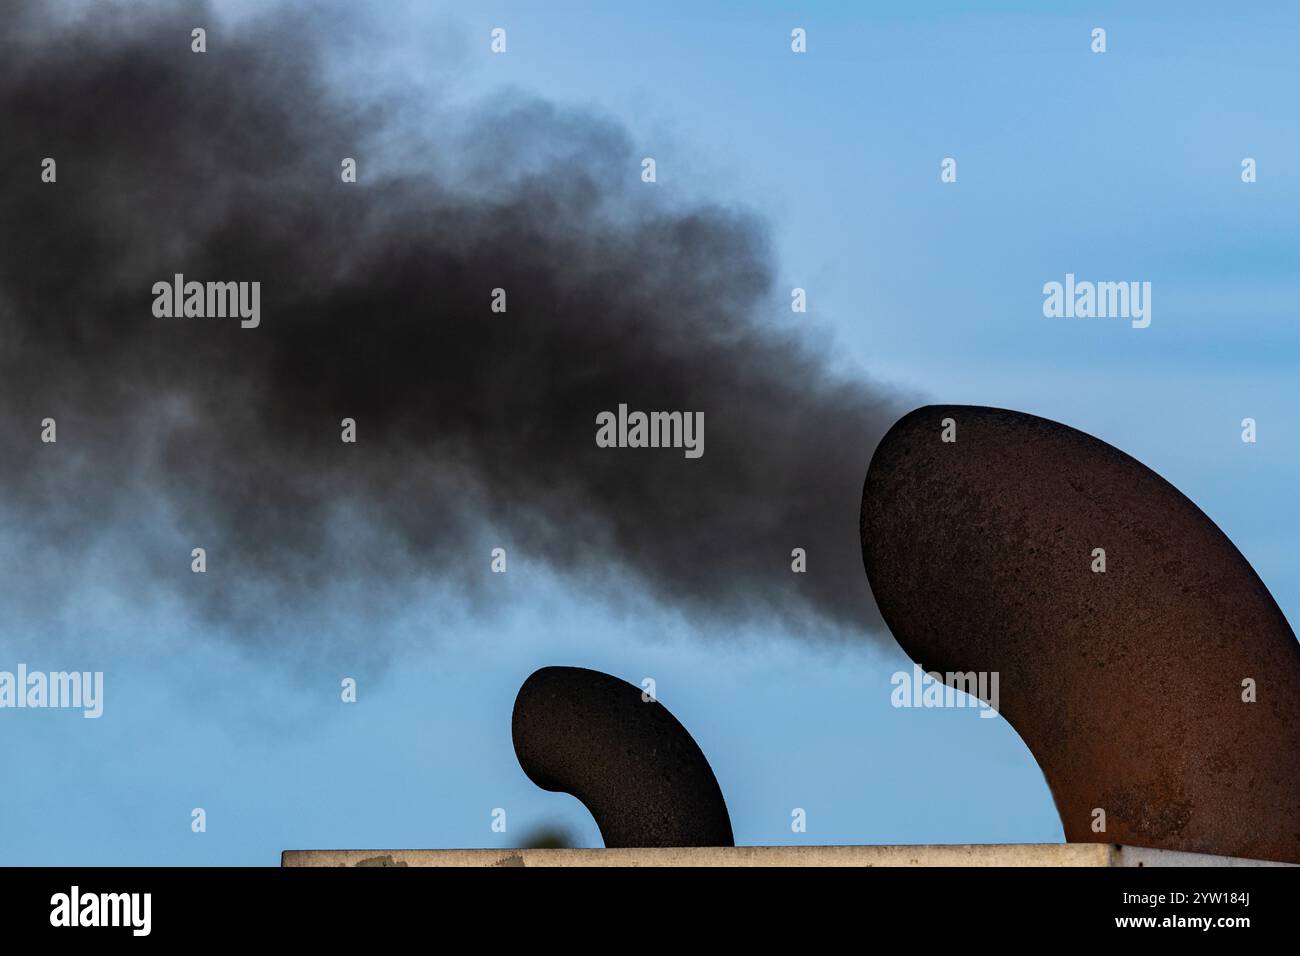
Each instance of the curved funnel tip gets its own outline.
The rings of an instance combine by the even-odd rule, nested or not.
[[[1069,842],[1108,842],[1300,863],[1300,648],[1280,609],[1247,561],[1213,522],[1161,476],[1107,443],[1056,422],[1012,411],[972,406],[929,406],[912,411],[893,426],[876,449],[865,481],[860,527],[866,572],[883,617],[906,653],[951,684],[972,672],[998,674],[999,710],[1021,735],[1047,777]]]
[[[519,762],[526,775],[542,789],[569,793],[581,801],[594,816],[607,847],[733,846],[734,840],[725,801],[707,759],[685,728],[659,702],[643,699],[642,689],[605,673],[574,667],[545,667],[532,674],[519,690],[512,716],[512,737]]]

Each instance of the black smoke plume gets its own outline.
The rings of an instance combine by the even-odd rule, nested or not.
[[[543,562],[580,595],[644,594],[709,626],[773,618],[799,633],[865,635],[881,627],[861,567],[856,520],[864,471],[876,441],[902,410],[890,394],[832,373],[825,351],[791,330],[788,290],[773,287],[774,261],[763,222],[721,205],[676,203],[640,180],[640,152],[616,123],[517,95],[459,109],[436,103],[416,130],[411,103],[357,100],[333,86],[321,26],[300,13],[280,12],[225,30],[209,22],[208,53],[191,53],[190,32],[204,13],[94,4],[58,21],[39,4],[18,2],[0,42],[0,324],[0,484],[9,543],[10,601],[33,587],[57,594],[96,540],[111,535],[123,566],[145,570],[119,582],[129,598],[172,593],[253,643],[293,639],[292,615],[349,586],[408,595],[424,581],[450,582],[470,600],[493,600],[487,544],[507,545],[511,567]],[[595,446],[596,415],[625,403],[632,409],[704,412],[705,456],[689,461],[679,449],[604,450]],[[154,317],[152,285],[177,273],[202,281],[261,281],[261,327],[243,330],[237,319]],[[211,568],[201,583],[190,572],[190,547],[206,547]],[[358,159],[359,182],[340,182],[342,157]],[[342,418],[357,420],[357,444],[340,442]],[[43,418],[57,420],[57,444],[40,443]],[[790,572],[794,547],[807,549],[808,573]],[[57,182],[40,181],[43,158],[57,160]],[[506,289],[507,313],[489,310],[494,288]]]

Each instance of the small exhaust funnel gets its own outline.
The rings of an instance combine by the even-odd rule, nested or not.
[[[593,815],[607,848],[694,847],[734,846],[734,838],[724,798],[709,763],[689,733],[660,702],[643,699],[642,689],[605,673],[574,667],[546,667],[535,672],[524,682],[516,698],[512,718],[512,734],[516,755],[525,774],[542,789],[568,793],[580,800]]]

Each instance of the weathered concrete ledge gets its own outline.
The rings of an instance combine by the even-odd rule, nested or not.
[[[1072,867],[1286,866],[1290,864],[1111,844],[1076,843],[1072,844],[761,846],[684,848],[484,849],[332,850],[285,850],[282,855],[283,867],[482,867],[489,866],[580,867],[621,866],[636,867],[723,866],[989,867],[993,866]]]

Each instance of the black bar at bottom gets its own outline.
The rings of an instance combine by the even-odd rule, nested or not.
[[[1296,868],[1022,869],[998,868],[693,869],[552,869],[543,874],[522,869],[46,868],[0,869],[0,924],[7,944],[34,936],[75,938],[79,945],[152,939],[173,942],[328,945],[360,941],[389,950],[446,946],[457,950],[508,945],[552,946],[595,931],[656,948],[716,937],[731,949],[748,938],[769,944],[784,930],[809,939],[846,933],[862,943],[914,933],[916,942],[994,942],[1000,933],[1050,933],[1040,941],[1070,942],[1093,937],[1184,940],[1193,935],[1228,943],[1260,933],[1281,933],[1295,926]],[[117,921],[117,926],[70,925]]]

